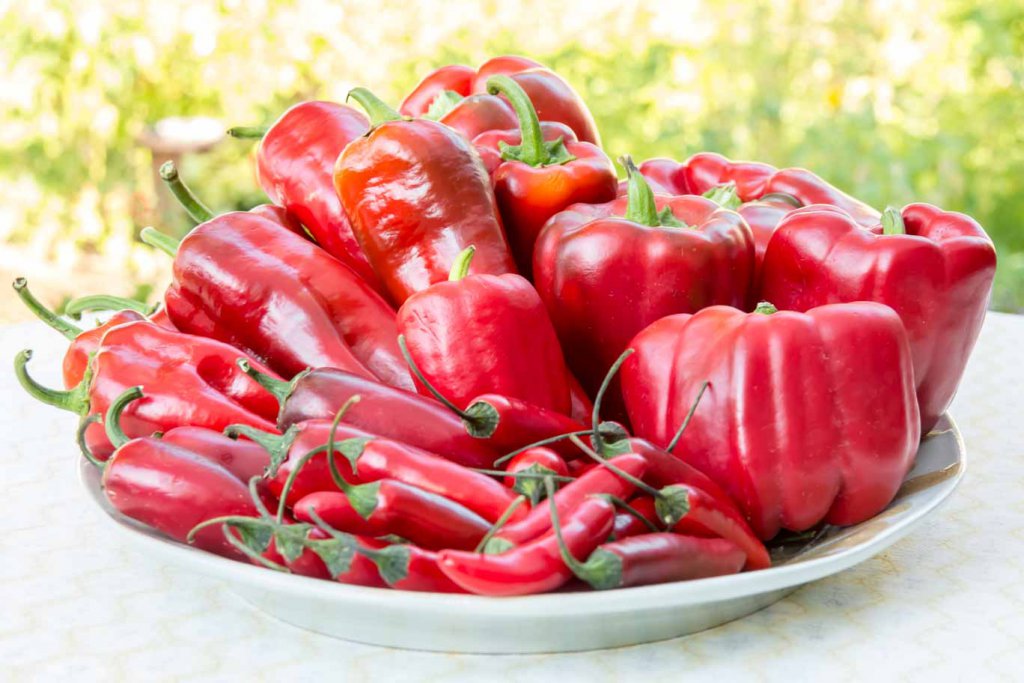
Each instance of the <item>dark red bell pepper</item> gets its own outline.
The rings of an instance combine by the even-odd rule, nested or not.
[[[428,385],[456,406],[463,409],[480,394],[492,393],[528,402],[538,407],[568,415],[571,409],[569,373],[553,327],[542,302],[528,280],[518,275],[467,274],[476,258],[471,247],[460,254],[453,267],[449,278],[411,296],[398,311],[398,327],[413,363],[425,380],[417,383],[421,393],[429,393]]]
[[[453,581],[467,591],[481,595],[498,596],[524,595],[555,590],[572,578],[572,573],[561,557],[558,539],[553,532],[497,555],[453,550],[444,550],[438,554],[438,561],[442,571]],[[574,557],[588,557],[607,537],[612,527],[615,510],[608,501],[601,498],[588,498],[566,515],[560,529],[565,546]],[[542,506],[549,519],[550,529],[550,513]]]
[[[306,227],[319,245],[330,254],[344,263],[380,293],[385,291],[358,243],[333,186],[333,169],[339,155],[351,141],[364,135],[369,130],[369,122],[363,114],[352,107],[332,102],[310,101],[297,104],[284,113],[269,129],[260,142],[257,154],[257,176],[260,184],[271,200],[288,210]]]
[[[196,227],[178,244],[174,264],[174,279],[165,296],[168,313],[178,329],[223,340],[262,360],[288,378],[310,367],[335,367],[399,387],[412,388],[412,380],[397,347],[394,310],[356,273],[311,243],[252,213],[226,213]]]
[[[658,444],[669,444],[703,382],[710,383],[675,451],[725,489],[744,512],[757,536],[770,540],[780,529],[805,530],[824,520],[834,524],[853,524],[874,516],[892,500],[916,453],[920,427],[909,347],[900,319],[886,306],[865,302],[818,307],[806,313],[778,312],[766,303],[750,314],[724,306],[709,307],[697,313],[669,316],[651,325],[629,342],[635,352],[623,365],[622,389],[635,433]]]
[[[400,305],[411,295],[445,279],[457,255],[471,244],[478,249],[473,272],[496,274],[515,272],[514,263],[502,228],[500,216],[487,173],[470,142],[446,125],[425,119],[406,120],[364,88],[356,88],[349,94],[371,114],[372,132],[349,145],[337,160],[334,175],[335,187],[363,250],[394,301]]]
[[[950,403],[981,328],[989,298],[996,265],[995,247],[981,226],[967,215],[944,211],[927,204],[910,204],[901,211],[887,210],[884,225],[865,231],[849,214],[830,207],[813,206],[791,213],[780,225],[766,252],[761,295],[770,296],[779,308],[801,310],[834,302],[875,301],[891,307],[900,317],[909,337],[923,433],[931,429]]]
[[[563,347],[574,351],[568,356],[574,373],[592,395],[632,337],[649,324],[672,313],[692,312],[716,303],[744,307],[750,296],[755,261],[752,232],[740,216],[703,197],[654,195],[641,174],[627,161],[631,186],[630,195],[602,205],[576,205],[550,219],[536,244],[534,269],[535,285],[548,310]],[[624,413],[615,383],[606,402],[608,415],[620,420]]]
[[[241,423],[266,431],[273,431],[277,407],[273,396],[238,368],[235,362],[244,355],[227,344],[166,329],[147,321],[135,321],[111,328],[103,336],[90,368],[81,382],[69,391],[58,391],[42,387],[29,376],[25,368],[32,351],[22,351],[15,360],[15,371],[23,387],[34,397],[46,403],[81,415],[104,414],[114,399],[132,386],[143,385],[146,389],[146,397],[130,406],[124,417],[124,428],[130,437],[140,437],[186,425],[222,430],[231,424]],[[86,431],[86,443],[97,458],[105,459],[113,450],[100,424],[92,424]],[[270,371],[250,359],[263,372]]]
[[[516,145],[500,144],[498,151],[503,163],[494,170],[491,176],[504,227],[520,272],[527,278],[531,277],[534,244],[541,229],[550,217],[575,203],[599,203],[614,200],[618,181],[612,163],[600,148],[590,143],[557,138],[549,143],[545,140],[538,115],[525,91],[510,76],[498,75],[487,80],[488,92],[494,95],[501,94],[510,101],[518,117],[520,142]],[[479,147],[481,143],[478,139],[473,142]]]

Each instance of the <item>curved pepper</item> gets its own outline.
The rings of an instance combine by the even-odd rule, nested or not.
[[[202,427],[183,426],[173,428],[165,432],[161,438],[163,442],[171,444],[201,455],[220,465],[232,473],[242,482],[248,482],[253,476],[262,476],[270,463],[267,451],[258,444],[250,441],[230,439],[221,432]]]
[[[550,142],[546,141],[537,112],[526,93],[518,83],[508,76],[496,75],[487,80],[488,93],[505,95],[515,109],[519,125],[519,144],[496,143],[502,163],[491,174],[496,198],[506,232],[520,272],[527,278],[531,278],[534,244],[545,222],[553,215],[576,203],[599,203],[615,199],[617,180],[612,163],[600,148],[590,143],[558,138]],[[481,143],[479,138],[473,142],[478,148]]]
[[[310,367],[332,366],[397,386],[412,389],[412,380],[397,347],[394,310],[352,270],[312,244],[249,212],[226,213],[196,227],[179,244],[174,263],[174,279],[165,296],[168,313],[179,330],[219,338],[262,360],[288,378]]]
[[[720,305],[696,313],[666,317],[643,330],[629,345],[636,350],[621,369],[623,394],[635,432],[659,445],[669,443],[702,382],[710,382],[675,452],[726,490],[743,511],[757,535],[769,540],[782,528],[804,531],[822,521],[842,525],[858,523],[876,514],[890,502],[914,458],[920,429],[908,341],[899,319],[891,309],[878,304],[863,302],[818,307],[806,313],[778,312],[765,303],[751,314]]]
[[[754,245],[750,229],[739,215],[699,196],[654,196],[644,179],[629,162],[631,195],[603,205],[576,205],[550,219],[536,244],[534,271],[536,287],[556,327],[563,348],[574,350],[568,357],[574,373],[593,396],[608,371],[635,334],[654,321],[674,313],[692,312],[713,304],[745,305],[750,297],[754,262]],[[607,398],[608,414],[621,420],[623,411],[616,382]]]
[[[816,205],[791,213],[779,226],[766,253],[761,294],[783,309],[803,310],[829,303],[856,301],[875,301],[889,306],[898,313],[909,336],[923,432],[930,430],[950,403],[981,328],[990,294],[996,263],[995,247],[980,225],[966,215],[944,211],[927,204],[910,204],[901,211],[887,211],[883,227],[876,224],[873,231],[864,230],[852,217],[838,209]]]
[[[285,208],[308,228],[313,237],[322,248],[348,266],[379,292],[384,293],[383,288],[356,239],[349,221],[334,190],[332,178],[334,165],[339,155],[351,141],[364,135],[369,130],[369,122],[363,114],[352,107],[332,102],[308,101],[292,106],[271,126],[260,142],[256,157],[258,181],[271,200]]]
[[[448,281],[438,283],[410,297],[398,311],[398,327],[411,358],[423,379],[417,383],[421,393],[438,393],[460,409],[482,394],[494,393],[567,415],[571,410],[569,373],[553,327],[542,302],[528,280],[518,275],[467,274],[472,261],[476,261],[471,247],[458,256]]]
[[[115,399],[131,386],[144,385],[147,395],[129,406],[123,419],[124,429],[130,437],[140,437],[186,425],[205,427],[219,431],[234,423],[242,423],[266,431],[273,431],[276,402],[272,395],[238,369],[235,362],[243,356],[237,349],[218,341],[172,331],[146,321],[135,321],[109,329],[103,337],[86,377],[75,388],[62,392],[42,387],[27,374],[26,366],[32,352],[24,350],[15,360],[15,371],[23,387],[34,397],[48,404],[85,416],[104,413]],[[101,424],[91,424],[85,431],[86,443],[97,459],[105,459],[113,450]],[[270,371],[253,361],[249,361],[265,372]]]
[[[447,278],[451,265],[461,251],[472,244],[478,250],[473,272],[499,274],[516,271],[505,237],[491,184],[477,154],[467,140],[446,125],[424,119],[405,120],[365,89],[357,88],[349,94],[371,112],[372,132],[349,145],[338,159],[334,174],[335,187],[362,248],[395,302],[401,304],[411,295]]]

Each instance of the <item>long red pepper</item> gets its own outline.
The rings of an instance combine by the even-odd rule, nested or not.
[[[520,453],[507,462],[505,470],[511,474],[515,474],[524,472],[539,475],[547,474],[551,475],[568,476],[568,467],[565,460],[554,451],[547,447],[540,446],[528,449]],[[504,479],[504,485],[516,492],[525,495],[530,501],[534,507],[544,495],[543,481],[539,478],[530,477],[526,478],[509,476]]]
[[[200,454],[218,463],[245,483],[255,476],[262,476],[270,463],[269,455],[263,447],[251,441],[231,439],[221,432],[202,427],[183,426],[173,428],[165,432],[161,437],[162,441]]]
[[[467,591],[481,595],[498,596],[524,595],[555,590],[571,578],[572,574],[561,557],[558,539],[552,532],[538,539],[521,545],[501,554],[486,554],[444,549],[437,556],[442,571],[453,581]],[[588,498],[565,517],[561,532],[570,553],[576,557],[587,557],[606,539],[612,527],[614,516],[614,509],[611,503],[601,498]],[[545,510],[551,528],[550,514]]]
[[[615,540],[621,540],[629,537],[652,532],[658,530],[661,521],[657,511],[655,499],[647,494],[638,494],[628,501],[631,511],[619,511],[616,515],[612,533]]]
[[[514,272],[515,266],[505,238],[490,181],[480,159],[469,142],[450,127],[425,119],[406,120],[368,91],[358,87],[349,94],[370,112],[373,127],[368,135],[352,142],[339,157],[334,172],[335,187],[362,249],[395,303],[401,304],[412,294],[446,279],[457,254],[472,244],[478,251],[474,272],[498,274]]]
[[[15,358],[15,374],[28,393],[42,402],[80,415],[103,414],[114,399],[130,387],[143,384],[148,396],[130,406],[124,417],[124,430],[132,437],[148,436],[155,432],[190,425],[222,430],[230,424],[241,423],[266,431],[273,431],[276,402],[272,395],[238,369],[236,362],[242,355],[238,350],[221,342],[172,331],[146,321],[136,321],[107,329],[85,378],[72,390],[58,391],[41,386],[26,371],[31,351],[23,351]],[[92,424],[86,431],[86,441],[97,458],[104,459],[114,450],[99,424]],[[264,373],[270,371],[257,364]]]

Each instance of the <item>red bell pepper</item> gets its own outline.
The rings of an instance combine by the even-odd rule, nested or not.
[[[451,128],[427,119],[406,120],[366,90],[358,87],[349,94],[371,113],[372,132],[349,145],[338,159],[334,174],[335,189],[352,224],[356,237],[394,302],[400,304],[413,294],[445,279],[458,252],[473,244],[479,252],[473,268],[476,273],[503,274],[516,270],[504,235],[494,195],[487,174],[471,144]]]
[[[568,415],[571,409],[569,374],[553,327],[542,302],[529,282],[518,275],[468,274],[471,261],[475,261],[473,248],[469,248],[460,254],[451,270],[449,281],[438,283],[410,297],[398,311],[398,327],[411,358],[424,380],[417,383],[421,393],[429,393],[428,385],[456,406],[462,409],[481,394],[492,393],[528,402],[538,407]]]
[[[494,135],[487,138],[495,144],[502,163],[491,173],[496,198],[506,232],[520,272],[527,278],[531,277],[534,244],[541,229],[550,217],[575,203],[597,203],[611,201],[616,196],[617,178],[611,162],[601,149],[592,144],[557,138],[549,142],[545,139],[537,113],[524,90],[510,76],[492,76],[487,85],[490,93],[504,95],[515,109],[519,125],[519,142],[513,146],[504,140],[494,140]],[[483,141],[478,137],[473,143],[479,148]]]
[[[380,293],[385,291],[353,234],[352,227],[333,188],[333,169],[338,156],[350,142],[364,135],[369,130],[369,121],[360,111],[342,104],[319,101],[307,101],[293,106],[272,125],[261,140],[256,157],[258,181],[272,201],[285,208],[303,224],[322,248],[348,266]]]
[[[467,139],[472,141],[479,136],[488,132],[497,130],[502,131],[514,128],[517,124],[516,114],[509,103],[500,97],[484,94],[478,94],[461,99],[445,114],[436,120],[458,131]],[[434,118],[428,115],[427,118]]]
[[[168,330],[146,321],[135,321],[109,329],[103,337],[89,370],[78,385],[68,391],[58,391],[41,386],[27,374],[26,366],[32,351],[22,351],[15,360],[15,371],[23,387],[34,397],[43,402],[81,415],[104,414],[114,399],[131,386],[144,385],[147,391],[146,397],[130,406],[124,418],[125,431],[134,438],[186,425],[205,427],[219,431],[234,423],[241,423],[266,431],[273,431],[276,402],[272,395],[238,369],[236,362],[243,354],[225,343]],[[100,424],[92,424],[86,431],[86,442],[96,458],[105,459],[113,450]],[[249,361],[265,372],[270,372],[255,361]]]
[[[443,67],[427,75],[402,104],[400,111],[407,116],[427,116],[431,108],[440,109],[458,100],[459,96],[467,97],[475,93],[487,93],[487,80],[494,75],[509,75],[526,91],[541,120],[564,123],[572,129],[581,141],[599,144],[599,136],[592,115],[584,102],[563,79],[537,62],[519,56],[502,56],[491,59],[476,70],[466,66],[454,65]]]
[[[397,347],[394,310],[352,270],[312,244],[249,212],[226,213],[196,227],[182,240],[176,251],[173,281],[165,296],[168,313],[178,329],[223,340],[262,360],[289,378],[311,366],[335,367],[404,388],[413,388],[412,380]]]
[[[623,365],[622,389],[635,433],[658,444],[668,444],[691,406],[688,402],[705,380],[710,383],[676,449],[684,459],[721,485],[744,512],[757,536],[770,540],[780,529],[805,530],[824,520],[833,524],[854,524],[874,516],[890,502],[912,462],[920,431],[909,348],[900,319],[886,306],[863,302],[819,307],[806,313],[778,312],[764,303],[752,315],[721,305],[695,313],[665,317],[642,331],[629,345],[637,351]]]
[[[802,205],[825,204],[837,207],[847,213],[861,226],[870,228],[878,225],[882,214],[872,207],[845,193],[808,170],[800,168],[789,168],[777,171],[767,182],[764,189],[764,195],[780,194],[795,197]]]
[[[492,596],[511,596],[545,592],[557,589],[572,578],[572,573],[561,557],[558,538],[552,532],[540,538],[499,554],[487,554],[453,550],[442,550],[437,557],[442,571],[454,582],[469,592]],[[610,502],[600,498],[588,498],[566,516],[560,528],[564,544],[574,557],[588,557],[607,537],[612,527],[615,512]]]
[[[636,333],[656,320],[673,313],[692,312],[713,304],[745,305],[751,293],[755,245],[749,228],[739,215],[699,196],[655,196],[640,173],[626,160],[631,182],[629,196],[603,205],[576,205],[550,219],[537,242],[534,268],[535,284],[557,329],[563,348],[574,350],[569,358],[573,371],[590,393],[595,392],[613,363]],[[606,403],[609,415],[620,420],[624,413],[615,383]]]
[[[102,488],[107,500],[120,513],[154,528],[176,540],[184,542],[192,529],[203,522],[224,516],[259,517],[248,486],[232,473],[211,459],[162,439],[150,437],[127,439],[119,420],[123,407],[143,395],[137,387],[123,393],[114,400],[107,422],[107,437],[116,449],[102,468]],[[219,528],[209,527],[195,535],[194,543],[205,550],[236,559],[245,559]]]
[[[930,430],[950,403],[981,328],[990,294],[996,263],[995,247],[980,225],[966,215],[944,211],[927,204],[910,204],[901,211],[887,210],[883,225],[865,231],[851,216],[837,209],[815,205],[792,213],[779,226],[766,253],[761,293],[782,309],[806,310],[829,302],[874,301],[885,304],[898,313],[909,336],[923,432]]]

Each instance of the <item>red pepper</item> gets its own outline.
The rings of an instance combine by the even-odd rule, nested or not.
[[[474,147],[478,153],[492,181],[495,171],[503,164],[502,149],[503,145],[517,146],[522,144],[522,134],[518,128],[494,128],[482,132],[471,139]],[[575,133],[563,123],[542,121],[539,125],[541,134],[545,143],[553,143],[561,138],[565,142],[577,142]],[[513,112],[514,121],[511,126],[516,126],[518,122]]]
[[[566,478],[569,473],[566,461],[554,451],[546,447],[534,447],[521,452],[510,460],[504,469],[511,474],[526,473],[537,477],[521,477],[509,476],[504,479],[504,485],[514,491],[527,497],[534,506],[542,499],[544,490],[543,480],[540,475],[558,475]],[[525,510],[520,516],[526,516]]]
[[[215,337],[266,361],[274,369],[289,378],[309,367],[333,366],[406,389],[413,383],[397,346],[393,309],[350,269],[314,245],[251,213],[225,213],[193,229],[178,246],[174,264],[174,280],[165,297],[171,320],[183,331]]]
[[[656,507],[655,499],[647,494],[639,494],[627,502],[633,511],[621,511],[616,513],[612,534],[615,540],[620,540],[637,535],[651,533],[652,527],[658,528],[660,520]],[[595,461],[594,466],[600,466]]]
[[[847,213],[861,226],[869,228],[877,226],[882,216],[876,209],[845,193],[808,170],[799,168],[781,169],[771,176],[764,188],[764,195],[779,194],[793,196],[803,205],[826,204],[837,207]]]
[[[108,439],[117,448],[103,466],[101,484],[105,495],[112,506],[122,514],[152,527],[176,540],[184,542],[192,529],[201,523],[223,516],[257,517],[258,513],[246,485],[229,471],[212,460],[190,450],[158,438],[144,437],[129,440],[120,425],[119,416],[124,406],[143,394],[136,388],[121,394],[114,403],[107,426]],[[195,545],[211,552],[236,559],[245,559],[227,539],[220,528],[210,527],[200,531],[194,538]]]
[[[517,124],[516,114],[507,101],[495,96],[484,94],[478,94],[461,99],[452,104],[452,108],[439,118],[428,116],[458,131],[467,139],[473,141],[480,135],[484,135],[491,131],[503,131],[514,128]]]
[[[162,441],[199,454],[222,466],[236,476],[240,481],[247,482],[254,476],[262,476],[270,462],[267,451],[260,445],[251,441],[230,439],[221,432],[201,427],[183,426],[171,429],[163,434]]]
[[[349,267],[379,292],[385,292],[356,239],[349,221],[333,188],[333,167],[339,155],[351,141],[365,134],[369,128],[369,122],[363,114],[354,108],[332,102],[308,101],[293,106],[272,125],[263,137],[257,153],[257,175],[261,186],[272,200],[286,209],[308,228],[313,237],[322,248]]]
[[[406,120],[366,90],[358,87],[349,94],[371,113],[372,132],[349,145],[339,157],[334,172],[335,187],[363,250],[394,301],[400,305],[411,295],[445,279],[458,253],[472,244],[479,250],[474,272],[497,274],[514,272],[514,264],[501,225],[499,213],[486,171],[470,143],[448,126],[425,119]]]
[[[649,533],[606,543],[597,548],[585,562],[578,562],[564,550],[563,557],[577,577],[599,590],[690,580],[738,573],[742,569],[745,557],[743,552],[733,544],[723,539],[686,536],[674,533]]]
[[[545,140],[538,115],[525,91],[508,76],[498,75],[488,79],[488,92],[494,95],[503,94],[511,103],[518,117],[520,142],[513,146],[507,144],[499,146],[499,155],[503,162],[492,172],[492,181],[502,220],[520,272],[527,278],[531,277],[534,244],[541,229],[550,217],[575,203],[598,203],[615,199],[617,179],[612,163],[600,148],[590,143],[558,138],[549,143]]]
[[[497,555],[451,550],[440,551],[438,559],[441,569],[451,580],[469,592],[491,596],[512,596],[545,592],[557,589],[573,576],[560,555],[558,538],[551,532],[540,538]],[[588,557],[607,537],[613,525],[614,509],[608,501],[598,498],[588,498],[566,516],[561,532],[569,552],[576,557]],[[550,528],[550,512],[544,510]]]
[[[482,439],[470,435],[459,417],[437,402],[417,394],[387,386],[347,372],[329,368],[318,368],[297,376],[289,383],[250,370],[251,374],[278,398],[281,408],[277,423],[282,430],[309,419],[330,419],[353,396],[360,396],[359,402],[351,406],[344,416],[344,422],[370,433],[417,445],[427,451],[444,454],[447,459],[469,467],[489,468],[501,452]]]
[[[463,423],[470,434],[483,439],[498,452],[507,453],[538,442],[565,436],[572,433],[586,432],[587,428],[578,420],[557,411],[541,408],[525,401],[496,394],[484,394],[473,399],[464,411],[459,411],[463,416]],[[570,458],[578,456],[578,451],[562,438],[548,445],[564,457]]]
[[[22,351],[15,360],[16,374],[25,389],[38,400],[83,416],[104,413],[116,397],[132,386],[143,385],[147,391],[146,397],[131,406],[124,417],[125,431],[133,438],[186,425],[205,427],[219,431],[234,423],[241,423],[266,431],[273,431],[276,402],[272,395],[238,369],[236,361],[243,356],[238,350],[221,342],[172,331],[146,321],[135,321],[109,329],[103,337],[89,372],[75,388],[63,392],[42,387],[28,375],[25,367],[32,351]],[[114,450],[99,424],[92,424],[86,432],[86,442],[97,458],[104,459]],[[249,361],[265,372],[270,372],[255,361]]]
[[[310,527],[302,541],[304,547],[295,559],[289,560],[284,557],[277,546],[277,535],[272,539],[270,545],[261,556],[275,563],[285,566],[294,574],[313,578],[333,580],[343,584],[376,587],[388,586],[382,579],[375,563],[364,554],[357,552],[346,552],[345,567],[334,574],[319,553],[327,554],[325,544],[332,543],[330,535],[318,528]],[[368,538],[356,538],[352,542],[371,550],[386,547],[385,543]]]
[[[559,515],[565,516],[570,515],[594,494],[606,494],[626,499],[634,492],[634,485],[607,467],[602,466],[591,470],[560,489],[554,496]],[[494,534],[494,542],[490,547],[507,547],[511,545],[520,545],[534,540],[551,531],[551,515],[545,506],[536,506],[522,520],[505,526]],[[644,458],[635,454],[627,454],[618,456],[609,460],[610,465],[635,477],[641,477],[646,469],[647,463]]]
[[[334,432],[336,442],[335,461],[342,476],[351,483],[369,483],[387,479],[394,479],[444,497],[467,508],[490,522],[497,520],[515,498],[515,494],[490,477],[466,468],[441,456],[401,442],[376,436],[341,423]],[[274,496],[281,498],[289,478],[293,479],[285,502],[293,504],[310,493],[336,490],[325,453],[308,456],[311,451],[325,447],[329,441],[332,423],[325,420],[310,420],[295,425],[283,436],[262,433],[244,426],[229,428],[229,434],[247,436],[274,454],[268,487]],[[301,470],[292,478],[291,474],[301,463]]]
[[[453,267],[448,281],[438,283],[410,297],[398,312],[398,327],[416,367],[425,380],[418,383],[421,393],[428,393],[427,383],[455,406],[464,407],[480,394],[493,393],[528,402],[542,408],[568,414],[571,409],[569,374],[553,327],[542,302],[529,282],[518,275],[468,274],[471,260],[475,261],[473,248],[469,248],[460,254]]]
[[[462,506],[437,495],[393,479],[384,479],[369,484],[347,485],[345,492],[325,491],[308,494],[295,504],[292,512],[299,521],[312,522],[311,509],[332,527],[352,534],[374,537],[396,535],[426,549],[434,550],[445,548],[471,549],[475,547],[491,527],[484,519]]]
[[[996,265],[996,254],[992,242],[978,223],[963,214],[946,212],[927,204],[910,204],[901,212],[887,210],[883,228],[875,225],[875,233],[862,229],[848,213],[816,205],[794,212],[781,223],[765,256],[762,292],[782,309],[804,310],[827,303],[873,300],[891,307],[900,316],[910,341],[923,434],[930,430],[949,405],[979,333],[989,298]]]
[[[596,125],[585,103],[563,79],[533,60],[516,56],[499,56],[488,61],[475,71],[471,67],[456,65],[443,67],[427,75],[402,104],[400,111],[407,116],[427,116],[431,108],[443,109],[461,96],[487,92],[487,80],[496,75],[511,76],[528,94],[541,120],[560,122],[570,127],[580,140],[600,145]]]
[[[725,488],[762,539],[772,538],[780,529],[805,530],[819,523],[854,524],[875,515],[891,501],[914,457],[920,430],[908,342],[898,317],[888,307],[864,302],[819,307],[806,313],[776,312],[766,303],[750,314],[719,305],[690,315],[669,316],[648,327],[629,344],[637,352],[623,364],[622,390],[635,432],[657,444],[668,444],[702,381],[710,382],[703,400],[697,406],[678,450],[686,460]]]
[[[744,306],[750,297],[754,262],[754,245],[750,229],[738,214],[721,208],[712,200],[691,196],[654,196],[641,174],[626,160],[631,182],[630,196],[602,205],[576,205],[552,218],[539,238],[535,250],[535,284],[558,331],[563,348],[574,350],[569,358],[574,372],[589,392],[594,393],[612,365],[635,334],[658,319],[674,313],[692,312],[716,303]],[[624,413],[615,383],[607,402],[608,414],[619,420]]]
[[[766,189],[770,179],[777,169],[770,165],[758,162],[740,161],[732,161],[716,153],[699,153],[692,156],[679,167],[676,179],[676,192],[701,195],[718,186],[731,183],[735,184],[739,198],[743,203],[758,198],[771,191],[781,191]]]

